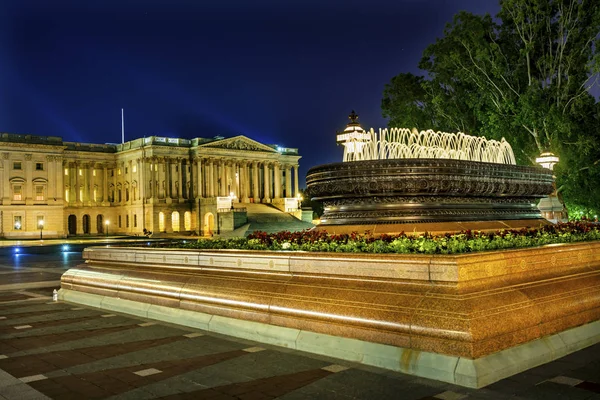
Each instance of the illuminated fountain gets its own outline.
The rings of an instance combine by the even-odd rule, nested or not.
[[[344,146],[344,162],[318,166],[310,169],[307,175],[307,188],[314,200],[322,201],[324,206],[322,225],[327,227],[377,224],[380,232],[407,230],[406,226],[381,226],[381,224],[448,223],[453,222],[453,226],[438,227],[442,230],[459,230],[467,228],[491,229],[540,225],[545,222],[535,204],[541,198],[552,192],[552,172],[541,167],[517,166],[511,146],[503,139],[499,141],[464,134],[400,129],[365,131],[358,122],[358,116],[352,111],[349,123],[344,131],[337,136],[338,143]]]

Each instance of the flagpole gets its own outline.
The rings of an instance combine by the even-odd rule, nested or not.
[[[122,143],[124,143],[124,112],[123,108],[121,109],[122,113]]]

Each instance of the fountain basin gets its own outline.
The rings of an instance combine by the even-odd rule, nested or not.
[[[461,160],[439,159],[389,159],[346,162],[321,165],[310,169],[306,179],[308,192],[313,199],[324,203],[324,213],[321,218],[321,225],[326,226],[381,224],[456,223],[471,221],[522,221],[516,227],[537,225],[545,223],[536,205],[539,199],[553,192],[553,178],[550,170],[539,167],[522,166]],[[492,224],[483,224],[494,229],[503,227]],[[440,232],[457,230],[440,228]]]

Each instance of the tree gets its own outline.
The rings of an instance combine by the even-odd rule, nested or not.
[[[597,102],[588,92],[598,82],[600,67],[600,7],[597,0],[501,0],[501,9],[495,20],[489,15],[481,16],[460,12],[444,30],[444,36],[426,48],[419,67],[427,73],[427,78],[402,73],[385,86],[382,104],[383,116],[389,118],[389,126],[411,127],[411,122],[430,123],[419,128],[462,132],[498,139],[505,137],[512,145],[519,163],[531,163],[542,151],[551,150],[560,156],[562,166],[557,168],[559,188],[570,199],[578,198],[579,203],[594,194],[600,173],[596,170],[600,158]],[[414,115],[428,117],[418,119]]]

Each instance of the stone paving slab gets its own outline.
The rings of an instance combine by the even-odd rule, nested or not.
[[[15,288],[10,274],[0,274],[0,399],[78,399],[99,398],[122,399],[286,399],[398,399],[419,400],[444,399],[449,400],[474,399],[600,399],[600,344],[588,348],[477,390],[315,355],[158,322],[122,315],[109,316],[105,311],[59,302],[51,302],[52,287],[39,289]],[[72,256],[66,260],[61,255],[41,254],[28,257],[28,264],[9,256],[0,256],[0,269],[7,271],[11,269],[44,268],[54,271],[65,270],[82,260]],[[42,283],[48,281],[45,274],[38,274]],[[25,324],[32,328],[14,329]],[[35,282],[29,279],[23,285]]]

